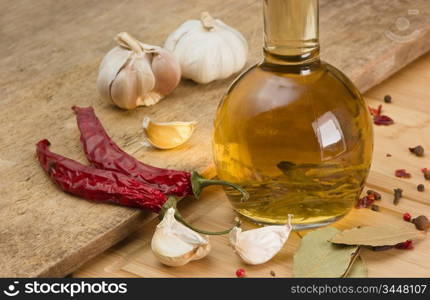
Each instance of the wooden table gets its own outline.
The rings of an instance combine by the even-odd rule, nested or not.
[[[339,228],[348,228],[360,225],[375,225],[390,222],[402,222],[402,214],[408,212],[415,216],[422,214],[430,216],[430,182],[426,183],[419,169],[430,166],[430,54],[427,54],[388,80],[366,93],[367,104],[374,107],[382,103],[384,112],[395,120],[395,124],[391,126],[375,126],[375,147],[373,163],[366,188],[370,188],[381,193],[384,198],[376,204],[380,207],[380,213],[368,209],[355,209],[342,220],[333,225]],[[72,275],[75,277],[232,277],[236,269],[242,267],[246,269],[249,277],[270,277],[270,271],[274,271],[278,277],[291,277],[292,257],[304,233],[293,233],[282,252],[271,261],[261,266],[249,266],[242,264],[229,247],[226,237],[212,237],[213,249],[208,258],[177,268],[166,267],[157,262],[150,249],[150,240],[157,222],[156,220],[141,227],[131,236],[89,262]],[[430,277],[430,237],[416,244],[413,250],[400,250],[394,249],[381,252],[366,250],[362,252],[363,259],[369,270],[369,277]],[[180,206],[187,217],[198,225],[220,229],[232,220],[233,213],[222,191],[218,189],[212,189],[205,193],[203,202],[193,202],[188,200]],[[408,148],[420,144],[427,150],[425,157],[416,157],[409,152]],[[404,196],[398,205],[393,205],[393,189],[398,187],[404,189]],[[410,179],[402,179],[394,177],[394,170],[404,168],[413,175]],[[384,104],[382,98],[389,93],[393,99],[392,104]],[[424,183],[427,189],[423,192],[418,192],[416,187],[419,183]]]

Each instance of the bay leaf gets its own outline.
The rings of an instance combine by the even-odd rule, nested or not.
[[[366,278],[368,277],[368,273],[367,268],[361,257],[357,257],[351,268],[346,277],[349,278]]]
[[[330,278],[339,278],[344,275],[351,261],[353,254],[358,250],[358,246],[343,246],[335,245],[329,242],[330,239],[341,232],[335,228],[328,227],[326,228],[319,229],[307,234],[301,241],[299,249],[294,255],[293,272],[293,277],[307,277]]]
[[[422,232],[418,231],[412,223],[404,222],[404,224],[394,225],[387,224],[387,225],[373,227],[369,226],[359,227],[342,231],[331,238],[330,241],[335,244],[351,245],[376,246],[389,246],[404,242],[407,240],[414,240],[426,237]]]

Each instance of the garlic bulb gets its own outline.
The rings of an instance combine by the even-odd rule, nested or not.
[[[181,145],[187,141],[191,136],[196,126],[197,122],[158,122],[152,121],[149,117],[145,117],[143,121],[143,126],[147,141],[152,145],[157,148],[162,149],[172,149]]]
[[[154,254],[160,261],[162,263],[169,266],[181,266],[186,264],[191,261],[200,259],[206,256],[210,251],[211,247],[207,236],[203,236],[192,230],[176,220],[174,216],[175,212],[175,208],[169,208],[165,214],[163,220],[158,224],[151,242],[151,247]]]
[[[292,229],[291,222],[291,217],[289,214],[288,219],[288,223],[285,225],[268,226],[243,232],[240,227],[235,227],[230,233],[230,242],[235,252],[247,263],[252,265],[263,264],[271,259],[280,251],[287,240]]]
[[[181,73],[179,64],[176,58],[166,50],[160,47],[144,44],[124,32],[117,35],[116,40],[119,45],[108,52],[101,62],[97,83],[98,90],[103,99],[110,101],[119,107],[125,109],[133,109],[139,106],[149,106],[155,104],[166,95],[173,91],[180,81]]]
[[[164,48],[172,52],[179,59],[183,77],[191,79],[196,82],[201,83],[208,83],[215,80],[226,78],[242,69],[246,62],[248,50],[247,42],[241,33],[217,19],[213,19],[207,12],[203,12],[200,20],[189,20],[184,23],[165,40]]]

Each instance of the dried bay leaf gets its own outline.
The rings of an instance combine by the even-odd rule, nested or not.
[[[342,277],[348,268],[354,253],[358,250],[358,246],[343,246],[335,245],[329,242],[330,239],[340,232],[337,228],[328,227],[326,228],[319,229],[307,234],[302,240],[298,251],[294,254],[293,276],[296,277],[307,277],[330,278],[338,278]]]
[[[370,226],[359,227],[342,231],[331,238],[330,241],[335,244],[351,245],[376,246],[389,246],[404,242],[407,240],[414,240],[426,237],[422,232],[418,231],[412,223],[404,222],[404,224],[378,226],[374,227]]]
[[[366,278],[368,277],[368,273],[367,268],[363,261],[361,257],[357,257],[346,277],[347,278]]]

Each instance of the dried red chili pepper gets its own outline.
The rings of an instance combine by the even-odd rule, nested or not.
[[[401,178],[410,178],[411,176],[411,174],[405,171],[407,170],[404,169],[398,169],[400,170],[395,170],[395,176]]]
[[[72,108],[76,114],[77,122],[81,135],[80,139],[87,158],[94,167],[107,170],[116,171],[131,176],[140,181],[156,185],[162,191],[166,194],[175,195],[179,197],[184,197],[192,193],[190,183],[189,185],[191,174],[183,171],[163,169],[148,165],[141,162],[125,152],[115,143],[111,139],[96,116],[92,107],[87,107],[83,108],[74,106]]]
[[[98,169],[80,164],[80,163],[55,153],[49,150],[50,142],[45,139],[40,141],[36,145],[36,153],[39,161],[42,167],[56,184],[65,192],[90,200],[101,202],[111,202],[129,207],[135,207],[159,213],[161,218],[167,210],[172,207],[175,208],[175,218],[183,224],[200,233],[213,235],[229,233],[231,229],[218,232],[212,232],[199,229],[194,227],[186,222],[176,208],[177,199],[172,196],[168,197],[162,192],[150,185],[118,172]]]
[[[413,242],[410,240],[408,240],[402,243],[400,243],[396,245],[395,246],[396,249],[409,250],[413,249]]]
[[[52,152],[49,149],[50,142],[47,139],[37,142],[37,156],[41,165],[55,183],[64,191],[74,195],[82,197],[88,200],[92,200],[100,202],[111,202],[130,207],[138,207],[155,212],[159,212],[168,199],[162,192],[146,184],[140,182],[130,177],[117,172],[103,170],[97,169],[83,165],[75,161]]]
[[[378,105],[378,108],[376,109],[370,107],[370,106],[368,107],[369,109],[370,114],[373,116],[377,116],[381,115],[382,109],[382,105]]]
[[[220,185],[229,186],[239,191],[242,195],[242,201],[248,200],[248,193],[240,187],[231,183],[219,180],[210,180],[204,178],[196,172],[188,173],[190,172],[163,169],[144,164],[125,152],[116,145],[108,135],[101,123],[95,114],[92,107],[87,107],[83,108],[74,106],[73,109],[77,117],[78,126],[81,133],[81,141],[86,155],[91,164],[98,168],[119,172],[131,176],[140,181],[156,185],[160,190],[169,195],[175,195],[179,197],[184,197],[190,195],[199,196],[202,188],[211,185]]]
[[[385,115],[382,115],[382,105],[379,105],[377,109],[376,109],[369,107],[369,111],[372,116],[373,116],[373,120],[375,125],[390,125],[394,124],[394,120],[391,118]]]

